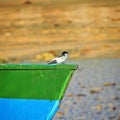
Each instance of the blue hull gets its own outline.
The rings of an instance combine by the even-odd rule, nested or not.
[[[58,100],[41,100],[25,99],[12,99],[0,98],[0,119],[3,120],[51,120],[53,116],[56,112],[57,111],[60,104],[60,101]]]

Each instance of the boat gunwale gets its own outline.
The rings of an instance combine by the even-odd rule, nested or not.
[[[43,64],[0,64],[0,70],[75,70],[79,67],[78,66],[77,64],[49,64],[51,65]]]

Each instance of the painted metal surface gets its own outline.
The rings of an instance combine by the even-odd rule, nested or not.
[[[75,69],[77,69],[77,65],[73,65],[69,64],[65,65],[55,65],[25,64],[4,64],[0,65],[0,119],[5,120],[16,120],[17,117],[17,120],[50,120],[53,116],[58,108],[58,107],[66,89],[72,75]]]
[[[36,69],[43,70],[50,70],[50,69],[54,70],[58,69],[61,70],[59,69],[64,70],[68,70],[66,69],[72,70],[76,70],[78,66],[75,64],[48,64],[50,65],[44,64],[0,64],[0,70],[3,69],[10,69],[8,70],[13,69],[11,70],[16,69],[23,69],[21,70],[26,69],[30,69],[28,70],[33,69],[31,70],[35,69],[36,71]]]
[[[40,100],[28,99],[30,100],[26,99],[9,99],[1,98],[0,101],[0,119],[3,120],[51,120],[54,114],[57,110],[60,103],[60,101],[58,100],[51,100],[53,101],[47,100]]]

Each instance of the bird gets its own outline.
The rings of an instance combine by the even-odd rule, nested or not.
[[[63,51],[60,56],[59,56],[55,58],[54,58],[47,63],[48,64],[57,64],[64,63],[64,62],[68,57],[68,52],[67,51]]]

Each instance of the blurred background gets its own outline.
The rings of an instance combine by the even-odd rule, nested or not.
[[[12,63],[27,62],[32,62],[47,61],[55,56],[60,54],[61,51],[66,50],[70,53],[69,59],[78,59],[99,58],[119,58],[120,56],[120,0],[113,1],[115,0],[97,0],[99,1],[93,0],[58,0],[22,0],[18,1],[14,0],[0,0],[0,62],[3,63],[14,62]]]
[[[49,60],[58,55],[64,50],[69,51],[69,59],[66,63],[74,63],[79,65],[79,69],[75,72],[65,95],[63,99],[60,107],[57,113],[53,119],[56,120],[120,120],[120,53],[120,0],[0,0],[0,63],[45,63]]]

